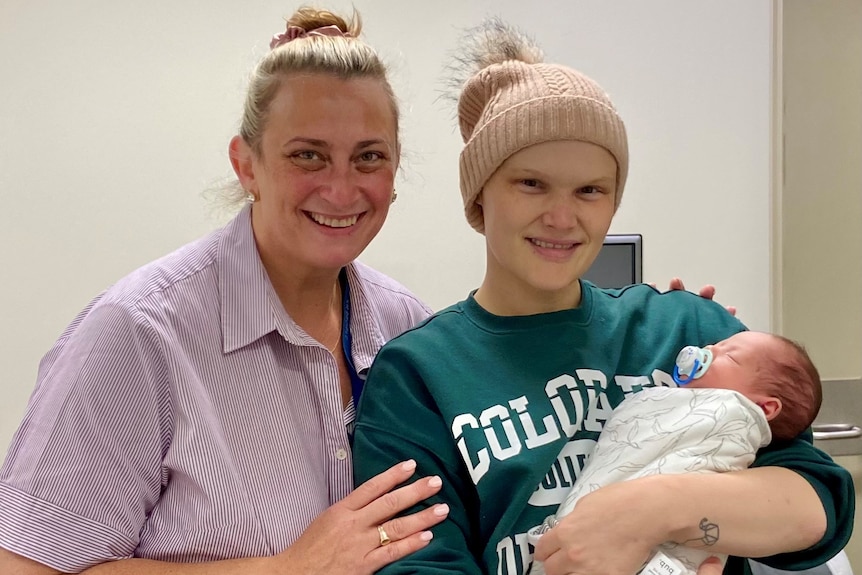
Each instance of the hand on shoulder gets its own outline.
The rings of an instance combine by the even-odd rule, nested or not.
[[[701,287],[696,294],[702,298],[713,301],[716,291],[715,286],[708,284]],[[675,277],[670,280],[667,291],[686,291],[685,285],[680,277]],[[724,306],[728,313],[735,317],[738,309],[734,306]],[[655,283],[650,283],[651,286],[657,289]]]

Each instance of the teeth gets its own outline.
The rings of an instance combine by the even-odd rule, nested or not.
[[[315,213],[309,213],[312,219],[319,224],[334,228],[343,228],[353,226],[357,221],[359,216],[355,215],[344,218],[331,218]]]
[[[539,247],[545,248],[558,249],[570,249],[575,245],[572,243],[561,244],[557,243],[551,243],[536,239],[531,239],[531,242]]]

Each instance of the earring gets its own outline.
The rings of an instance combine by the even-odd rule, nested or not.
[[[396,200],[398,195],[397,196],[397,191],[396,193],[394,189],[390,204],[395,203]]]
[[[247,203],[251,204],[255,203],[258,199],[256,195],[251,192],[247,192],[246,198],[245,198]]]

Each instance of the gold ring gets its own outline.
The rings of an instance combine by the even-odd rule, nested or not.
[[[377,529],[379,533],[380,546],[384,546],[390,544],[391,540],[384,529],[382,525],[378,525]]]

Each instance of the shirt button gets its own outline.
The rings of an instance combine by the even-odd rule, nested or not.
[[[347,451],[343,448],[339,448],[335,453],[337,459],[342,461],[346,459],[348,455]]]

